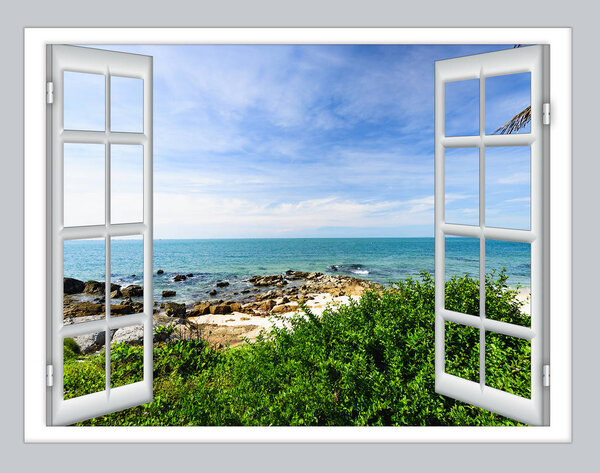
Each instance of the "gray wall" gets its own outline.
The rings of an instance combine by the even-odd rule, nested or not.
[[[598,121],[593,114],[598,108],[598,11],[591,1],[531,0],[517,3],[474,0],[399,2],[372,0],[366,3],[352,0],[252,1],[139,1],[107,0],[93,3],[80,0],[26,1],[3,3],[0,25],[2,55],[0,127],[3,147],[0,189],[3,222],[9,224],[2,233],[0,279],[4,324],[1,347],[4,370],[1,392],[0,441],[0,461],[7,471],[60,471],[73,468],[87,472],[133,470],[143,471],[170,470],[184,466],[206,471],[230,471],[312,470],[351,471],[382,469],[453,470],[461,464],[465,470],[499,471],[508,468],[523,472],[544,467],[544,471],[592,471],[594,449],[598,448],[596,425],[599,419],[596,401],[600,378],[596,371],[600,313],[593,303],[597,291],[599,259],[594,244],[599,227],[596,211],[600,157],[597,148]],[[573,443],[564,445],[136,445],[27,445],[23,444],[22,333],[23,286],[23,119],[22,102],[23,80],[23,29],[27,26],[463,26],[568,26],[573,27],[574,153],[574,259],[574,341]]]

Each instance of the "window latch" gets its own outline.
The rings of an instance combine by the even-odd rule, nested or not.
[[[53,82],[47,82],[46,87],[46,99],[48,104],[52,104],[54,101],[54,87]]]
[[[543,386],[545,387],[549,387],[550,385],[550,366],[548,365],[544,365],[543,368]]]
[[[52,387],[53,385],[53,365],[47,365],[46,370],[46,384],[48,387]]]
[[[544,125],[550,125],[550,103],[544,103],[543,106],[543,111],[542,116]]]

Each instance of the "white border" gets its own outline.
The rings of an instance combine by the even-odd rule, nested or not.
[[[571,28],[161,28],[24,28],[24,176],[25,180],[24,219],[25,280],[24,297],[24,441],[30,442],[374,442],[570,442],[572,427],[572,248],[571,184],[572,164]],[[501,427],[131,427],[46,427],[46,397],[45,374],[46,332],[45,322],[46,260],[46,148],[45,65],[47,44],[93,44],[168,44],[191,43],[233,44],[244,43],[267,44],[271,43],[432,44],[550,44],[550,54],[552,119],[551,132],[551,292],[551,338],[552,382],[550,404],[550,426],[513,428]]]

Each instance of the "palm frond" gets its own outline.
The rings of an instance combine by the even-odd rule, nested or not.
[[[515,116],[509,121],[495,131],[495,134],[510,134],[515,133],[519,130],[527,125],[531,120],[531,106],[529,106]]]

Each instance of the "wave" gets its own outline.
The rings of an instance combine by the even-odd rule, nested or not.
[[[365,275],[369,274],[369,271],[367,270],[360,270],[356,269],[358,270],[351,270],[352,273],[361,275]]]

